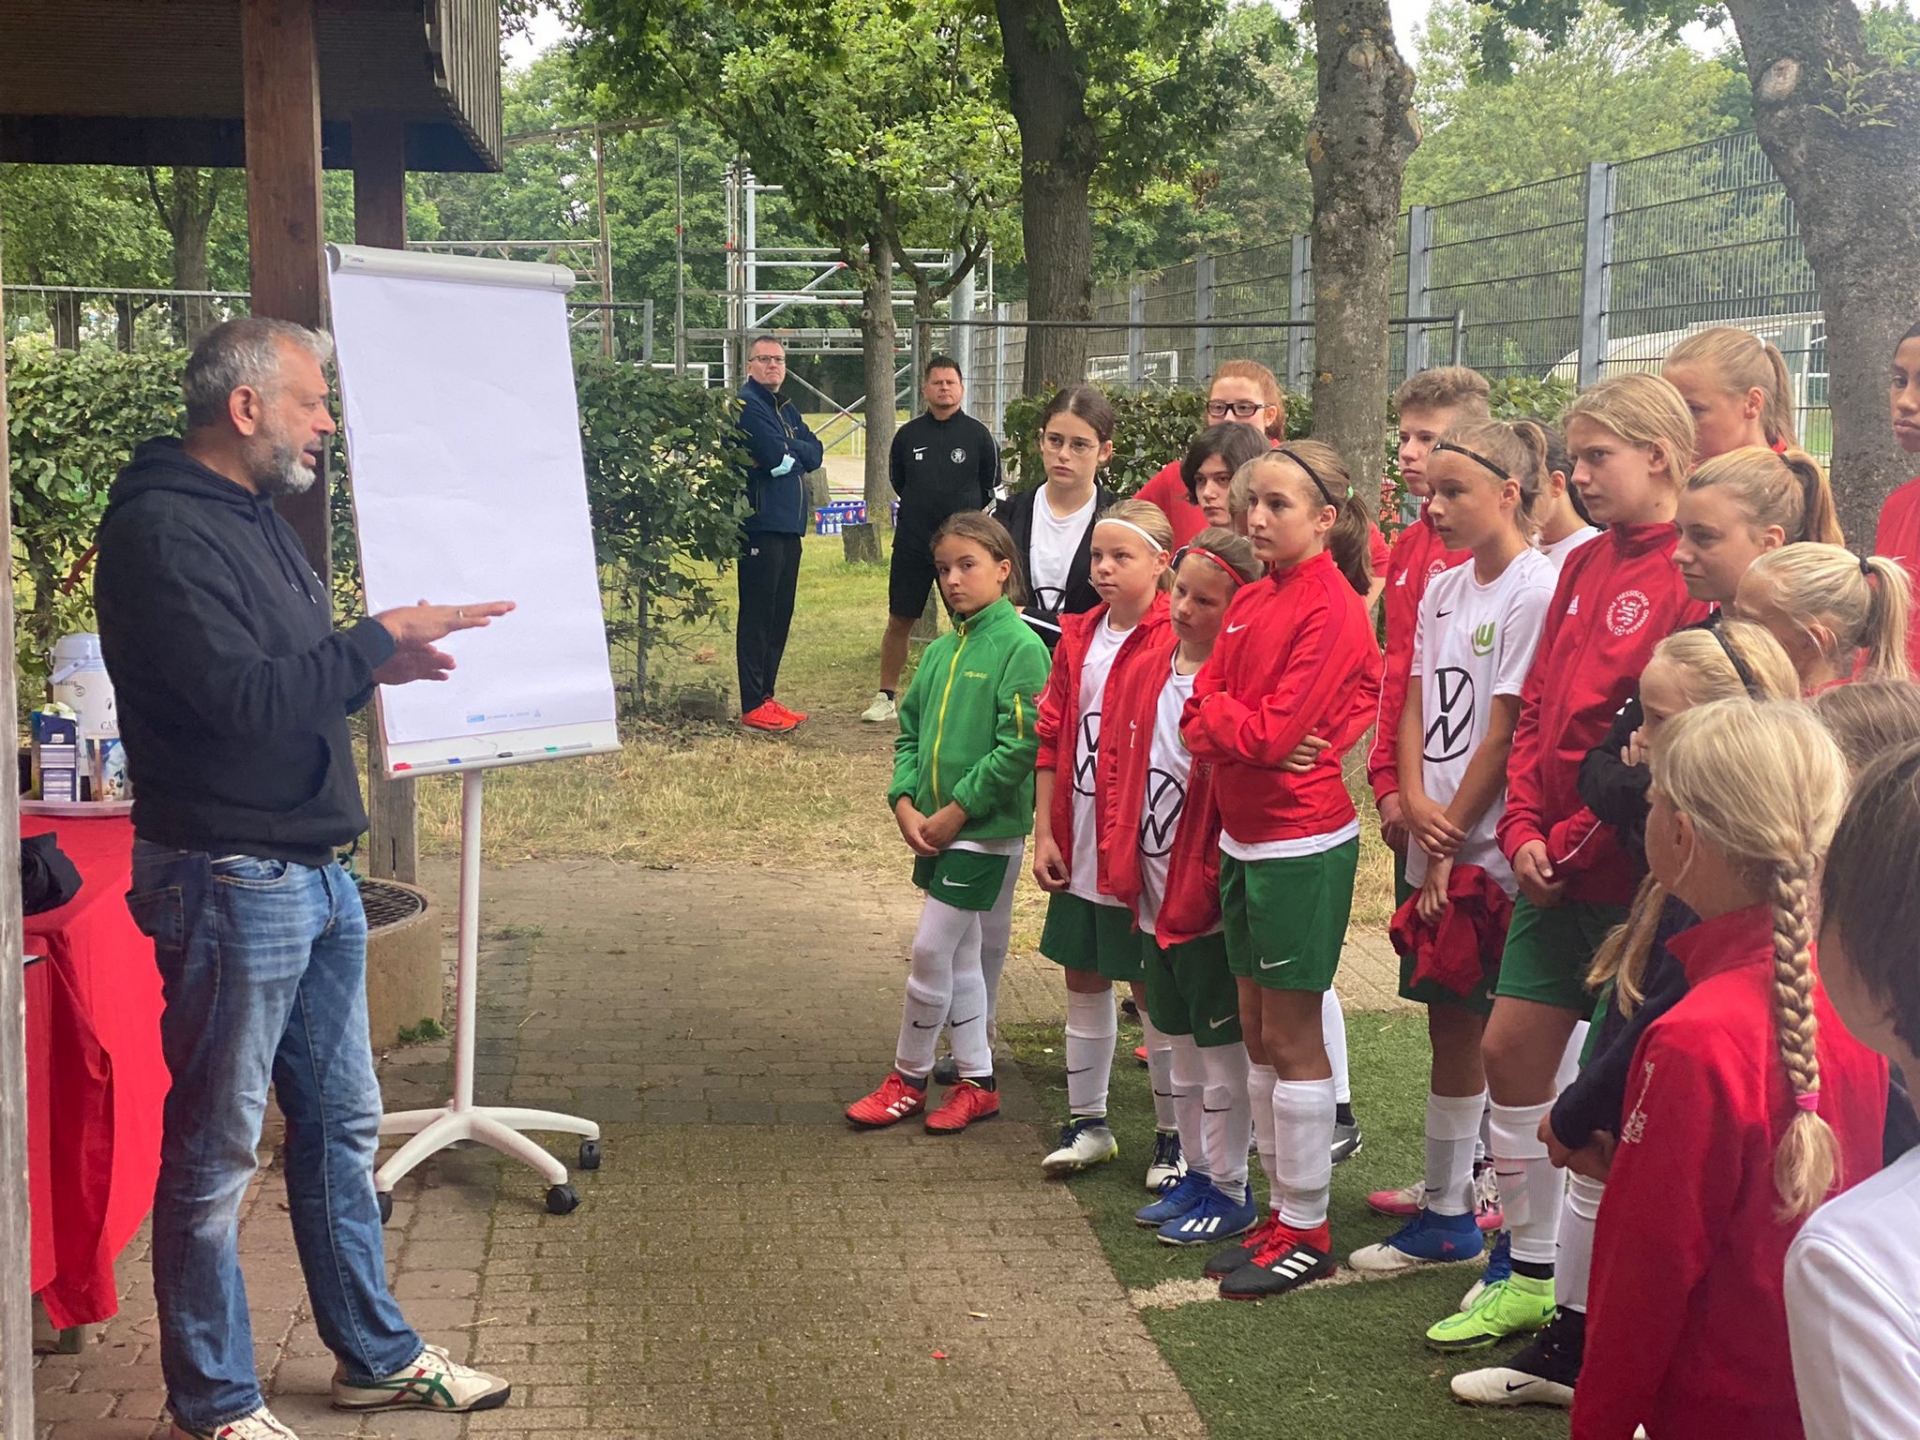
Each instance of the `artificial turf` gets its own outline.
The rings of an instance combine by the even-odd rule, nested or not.
[[[1566,1413],[1552,1409],[1484,1410],[1456,1404],[1446,1382],[1452,1374],[1495,1362],[1519,1349],[1520,1341],[1464,1354],[1442,1355],[1424,1344],[1425,1328],[1451,1309],[1478,1274],[1478,1266],[1431,1267],[1402,1278],[1320,1284],[1280,1299],[1249,1303],[1207,1300],[1141,1310],[1142,1320],[1193,1399],[1213,1440],[1268,1440],[1279,1435],[1406,1439],[1417,1437],[1531,1440],[1567,1434]],[[1421,1174],[1428,1053],[1423,1016],[1409,1013],[1349,1013],[1348,1028],[1354,1103],[1365,1137],[1362,1151],[1334,1171],[1331,1216],[1334,1245],[1343,1265],[1349,1251],[1384,1238],[1395,1224],[1365,1207],[1367,1193],[1407,1183]],[[1136,1294],[1169,1279],[1197,1280],[1209,1250],[1168,1248],[1132,1222],[1132,1213],[1151,1198],[1141,1185],[1153,1128],[1151,1095],[1145,1070],[1125,1059],[1116,1064],[1109,1115],[1123,1152],[1118,1160],[1070,1180],[1120,1281]],[[1004,1026],[1003,1035],[1054,1126],[1064,1119],[1063,1041],[1059,1025]],[[1121,1055],[1139,1043],[1138,1029],[1122,1022]],[[1054,1138],[1051,1125],[1037,1141],[1036,1154]]]

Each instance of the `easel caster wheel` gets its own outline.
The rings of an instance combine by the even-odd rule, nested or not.
[[[601,1164],[601,1155],[599,1141],[591,1139],[585,1139],[580,1143],[577,1168],[586,1171],[597,1171]]]
[[[390,1192],[377,1192],[378,1210],[380,1222],[383,1226],[390,1221],[393,1208],[393,1199]]]
[[[552,1187],[547,1191],[546,1206],[549,1212],[555,1215],[566,1215],[575,1210],[580,1204],[579,1196],[571,1184],[561,1184]]]

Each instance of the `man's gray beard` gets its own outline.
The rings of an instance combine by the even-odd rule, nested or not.
[[[301,494],[311,488],[317,476],[317,469],[305,465],[301,447],[275,443],[264,466],[252,476],[258,492],[270,496]]]

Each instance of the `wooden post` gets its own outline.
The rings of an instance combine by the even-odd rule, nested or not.
[[[317,0],[240,0],[240,21],[253,313],[318,328],[324,323],[325,305]],[[278,506],[299,535],[316,572],[327,582],[330,556],[329,479],[324,470],[305,494],[280,498]]]
[[[0,906],[0,1436],[7,1440],[30,1440],[34,1435],[32,1328],[29,1287],[31,1248],[28,1198],[22,907],[18,844],[19,822],[17,784],[0,784]],[[12,586],[0,587],[0,625],[7,639],[0,649],[0,714],[11,720],[17,714]],[[4,344],[0,342],[0,553],[11,553],[8,419]],[[0,301],[0,337],[4,337],[4,303]]]
[[[393,114],[362,113],[353,118],[355,242],[364,246],[405,249],[406,239],[404,123]],[[369,818],[368,869],[371,876],[417,884],[418,846],[416,791],[412,781],[389,780],[384,776],[384,748],[376,718],[369,716],[367,803]]]

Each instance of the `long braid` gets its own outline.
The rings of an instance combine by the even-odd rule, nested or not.
[[[1777,861],[1770,867],[1774,957],[1773,1010],[1779,1051],[1797,1107],[1775,1154],[1774,1177],[1786,1220],[1805,1216],[1824,1200],[1837,1179],[1837,1150],[1833,1130],[1817,1111],[1821,1081],[1816,1047],[1817,1023],[1812,1004],[1813,980],[1810,957],[1809,897],[1814,881],[1814,861],[1806,856]]]

